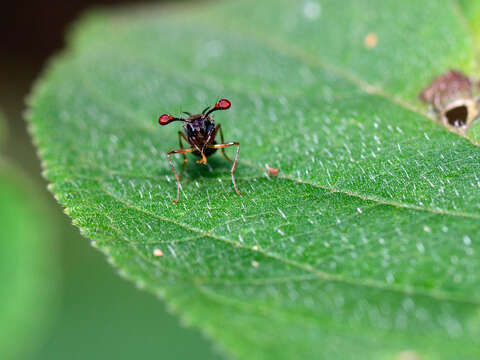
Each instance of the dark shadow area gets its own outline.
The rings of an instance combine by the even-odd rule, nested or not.
[[[199,157],[192,155],[188,157],[189,162],[186,167],[184,175],[184,179],[187,181],[193,181],[198,180],[203,178],[208,179],[222,177],[220,178],[225,178],[230,177],[230,170],[233,164],[227,160],[226,160],[219,151],[214,154],[208,157],[208,164],[197,164],[196,161],[199,160]],[[177,160],[174,163],[178,171],[180,171],[182,166],[182,161]]]

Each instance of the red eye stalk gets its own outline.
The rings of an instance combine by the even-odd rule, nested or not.
[[[231,103],[229,100],[225,99],[221,99],[216,103],[214,107],[209,110],[207,109],[208,111],[204,114],[207,116],[211,113],[218,110],[226,110],[230,108],[231,107]]]
[[[171,122],[171,121],[175,119],[173,116],[166,114],[164,114],[160,116],[158,121],[160,125],[166,125]]]
[[[215,109],[224,110],[226,110],[230,108],[231,106],[231,102],[229,100],[225,99],[222,99],[218,101],[215,106]]]

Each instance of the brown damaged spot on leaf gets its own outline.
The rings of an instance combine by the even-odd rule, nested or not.
[[[465,129],[471,124],[478,114],[478,102],[474,96],[474,88],[472,80],[461,72],[457,70],[450,70],[434,79],[419,95],[421,100],[431,105],[436,114],[439,121],[445,125],[452,126],[456,128]]]
[[[277,176],[279,171],[278,168],[272,168],[268,167],[268,171],[269,175],[273,176]]]

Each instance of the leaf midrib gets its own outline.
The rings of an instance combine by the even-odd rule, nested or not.
[[[320,271],[309,265],[305,265],[266,251],[260,248],[256,249],[239,243],[231,239],[221,236],[215,235],[209,232],[159,215],[153,212],[140,208],[133,204],[117,196],[108,190],[99,178],[98,180],[99,184],[104,193],[120,204],[130,209],[155,218],[162,221],[171,223],[184,229],[211,239],[225,243],[236,248],[240,248],[255,253],[259,253],[270,259],[285,264],[314,275],[319,279],[329,282],[338,282],[362,287],[373,288],[396,293],[400,293],[411,296],[418,295],[429,297],[439,301],[444,301],[476,305],[480,305],[480,300],[476,299],[465,299],[452,296],[441,291],[426,291],[415,288],[409,288],[394,286],[387,287],[384,283],[376,281],[365,281],[361,282],[341,276]]]
[[[406,203],[382,199],[342,189],[327,186],[286,175],[281,174],[276,176],[276,178],[314,187],[333,193],[341,194],[359,199],[397,208],[411,210],[419,211],[462,218],[480,219],[480,214],[476,214],[465,212],[456,212],[439,208],[424,207]],[[90,162],[77,159],[76,162],[77,165],[82,164],[98,169],[107,175],[125,175],[131,177],[135,177],[138,175],[130,174],[126,174],[106,168]],[[268,175],[263,168],[246,160],[239,160],[238,162],[259,171],[261,176],[268,176]],[[93,177],[82,175],[75,175],[75,176],[93,180],[100,181],[100,177]],[[145,174],[141,174],[137,177],[146,178],[153,180],[159,180]],[[240,180],[248,178],[236,178]],[[69,169],[74,170],[74,167]]]

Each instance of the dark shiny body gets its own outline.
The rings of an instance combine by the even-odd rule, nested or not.
[[[206,145],[216,145],[217,143],[215,139],[216,135],[214,119],[210,117],[203,114],[196,114],[198,115],[193,115],[188,118],[187,121],[183,127],[184,131],[187,136],[187,140],[189,144],[196,148],[204,149],[203,153],[207,157],[211,155],[217,151],[217,149],[213,148],[206,147]],[[201,152],[197,150],[192,153],[201,158]]]

